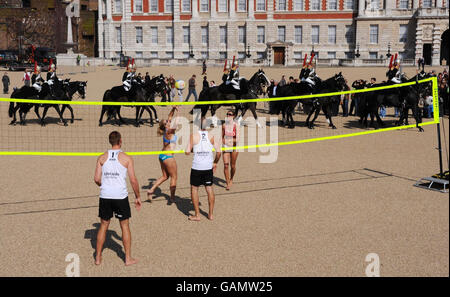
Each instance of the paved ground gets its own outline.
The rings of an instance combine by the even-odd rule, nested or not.
[[[81,258],[81,276],[364,276],[366,254],[377,253],[381,259],[381,276],[449,276],[449,204],[448,195],[412,187],[418,178],[437,173],[436,126],[428,126],[422,134],[413,129],[297,145],[279,147],[277,162],[267,164],[259,163],[260,153],[240,153],[234,188],[229,193],[224,189],[223,165],[218,168],[215,190],[217,195],[214,221],[208,221],[205,216],[200,223],[188,222],[187,214],[192,211],[189,195],[189,170],[191,157],[176,155],[179,173],[176,205],[167,205],[168,184],[164,184],[154,203],[145,203],[141,212],[132,211],[133,255],[141,261],[133,267],[124,267],[120,228],[117,221],[112,221],[101,268],[92,264],[98,220],[97,216],[98,190],[93,181],[95,157],[51,157],[1,156],[0,235],[0,276],[65,276],[67,253],[77,253]],[[73,75],[73,79],[88,79],[88,100],[99,99],[106,88],[120,82],[121,71],[100,69],[95,73]],[[161,175],[156,157],[136,157],[136,171],[143,194],[150,182]],[[28,139],[43,130],[32,123],[24,128],[18,126],[5,128],[4,111],[2,107],[2,143],[18,136],[5,133],[10,128],[20,129],[22,137]],[[364,69],[342,68],[344,75],[352,81],[359,76],[366,78],[375,75],[381,81],[385,68]],[[75,129],[85,125],[96,129],[97,111],[87,117],[88,122],[80,121],[69,127],[70,135],[76,143],[84,136]],[[193,69],[181,67],[168,69],[160,67],[151,74],[176,73],[187,80]],[[295,75],[293,69],[273,68],[266,71],[270,77],[279,77],[283,70],[288,75]],[[155,128],[143,127],[133,135],[133,142],[140,136],[144,139]],[[306,135],[303,127],[297,127],[288,137]],[[68,139],[64,128],[53,124],[44,129],[58,128],[61,137]],[[320,75],[325,77],[338,70],[321,68]],[[207,200],[202,190],[201,209],[207,212]],[[13,76],[13,84],[19,85],[20,72]],[[41,137],[39,145],[44,147],[45,139]],[[221,70],[215,69],[217,80]],[[112,127],[105,128],[105,137]],[[194,71],[200,76],[200,68]],[[447,117],[444,124],[449,128]]]

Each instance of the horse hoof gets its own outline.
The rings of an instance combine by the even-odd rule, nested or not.
[[[64,126],[68,126],[67,122],[64,122],[63,124]]]
[[[419,132],[424,132],[424,129],[420,127],[419,128]]]
[[[332,127],[331,125],[332,129],[337,129],[336,126],[332,125]]]
[[[16,124],[16,120],[15,122],[14,120],[10,122],[10,125],[15,125]]]
[[[71,120],[70,123],[73,124],[74,122],[74,120]]]
[[[104,125],[101,123],[99,123],[99,127],[102,127]]]

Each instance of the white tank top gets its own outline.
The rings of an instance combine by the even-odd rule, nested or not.
[[[208,135],[208,131],[198,131],[200,135],[200,140],[198,144],[194,145],[193,149],[194,157],[192,165],[192,169],[199,170],[211,170],[213,167],[214,158],[213,157],[213,146],[210,141]]]
[[[127,169],[119,162],[118,157],[120,150],[108,150],[108,157],[107,161],[103,164],[102,169],[102,175],[100,191],[100,198],[109,199],[125,199],[128,195],[127,185],[126,183]]]

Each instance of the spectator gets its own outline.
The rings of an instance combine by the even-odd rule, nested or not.
[[[77,66],[80,66],[81,56],[79,55],[78,54],[76,60]]]
[[[362,95],[358,93],[354,93],[353,95],[352,93],[352,101],[350,105],[349,115],[353,115],[353,110],[355,111],[354,115],[357,116],[359,116],[359,102],[360,98]],[[366,81],[361,79],[353,82],[352,87],[355,89],[364,89],[366,85]]]
[[[443,114],[448,115],[449,113],[449,91],[448,78],[444,76],[438,87],[438,92],[440,107],[440,112],[441,116]]]
[[[418,60],[418,67],[420,70],[421,66],[423,71],[424,71],[425,61],[423,57],[420,57]]]
[[[280,81],[278,82],[278,86],[281,86],[279,87],[286,85],[285,75],[282,75],[282,77]]]
[[[203,90],[207,89],[209,88],[209,84],[207,80],[207,76],[204,76],[203,81]]]
[[[176,82],[173,76],[174,75],[170,75],[168,79],[168,84],[170,89],[170,93],[169,96],[170,102],[173,102],[176,92],[175,84]]]
[[[151,79],[150,80],[149,72],[146,72],[145,79],[145,83],[149,83]]]
[[[29,71],[25,69],[24,71],[24,75],[22,80],[24,83],[24,85],[29,87],[31,84],[31,76]]]
[[[8,94],[9,91],[10,79],[7,73],[8,72],[5,72],[3,78],[2,76],[3,90],[4,94]]]
[[[207,60],[203,60],[202,65],[202,75],[206,75],[207,70],[206,61]]]
[[[198,97],[196,91],[196,83],[195,78],[196,80],[196,76],[194,73],[190,79],[189,78],[188,87],[188,93],[187,97],[185,101],[188,101],[190,97],[191,94],[195,95],[194,96],[195,101],[198,101]]]
[[[346,94],[342,96],[341,103],[343,111],[343,117],[348,117],[348,105],[350,94]],[[344,91],[349,91],[350,89],[349,85],[348,87],[348,82],[346,79],[345,82]]]
[[[295,77],[291,76],[289,78],[288,84],[294,83],[295,81],[294,82],[294,78]]]

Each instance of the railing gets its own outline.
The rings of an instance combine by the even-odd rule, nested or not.
[[[362,59],[362,63],[365,64],[383,64],[387,62],[385,61],[387,60],[378,58],[376,59]]]

